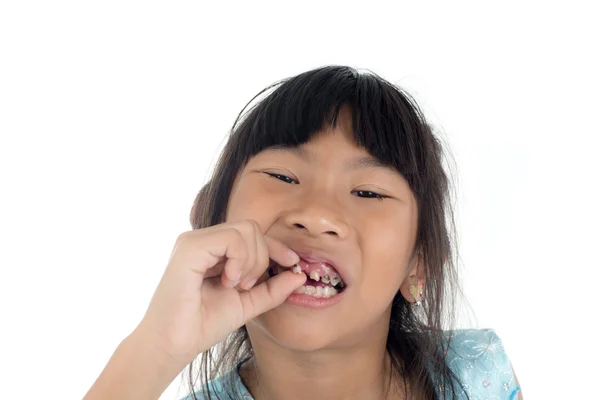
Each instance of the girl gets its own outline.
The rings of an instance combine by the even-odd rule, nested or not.
[[[454,297],[458,290],[453,250],[452,211],[449,205],[449,182],[443,167],[442,148],[415,101],[404,91],[372,73],[361,73],[349,67],[329,65],[274,84],[258,94],[270,91],[263,100],[238,117],[210,181],[200,190],[191,212],[192,231],[181,234],[176,241],[169,263],[141,323],[120,345],[85,399],[156,399],[188,363],[191,392],[185,399],[516,399],[520,394],[518,383],[498,337],[492,330],[452,330]],[[201,384],[197,392],[193,385],[193,360],[201,353]]]

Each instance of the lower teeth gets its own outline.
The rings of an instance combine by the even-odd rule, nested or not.
[[[295,294],[305,294],[317,298],[329,298],[334,296],[338,294],[338,292],[335,288],[328,286],[324,287],[318,286],[317,287],[309,285],[301,286],[301,287],[294,291]]]

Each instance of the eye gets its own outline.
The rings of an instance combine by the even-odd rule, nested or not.
[[[362,190],[352,192],[355,194],[359,197],[368,198],[374,198],[379,200],[383,200],[384,198],[388,198],[389,196],[382,195],[372,191]]]
[[[275,173],[266,172],[264,173],[272,177],[280,180],[290,184],[298,184],[299,182],[285,175]]]

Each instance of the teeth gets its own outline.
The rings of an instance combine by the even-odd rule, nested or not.
[[[295,294],[304,294],[309,295],[316,298],[329,298],[334,296],[338,294],[338,291],[334,288],[329,286],[323,287],[318,287],[307,285],[308,286],[303,286],[299,288],[294,291]]]
[[[300,266],[296,264],[297,265],[293,267],[292,270],[293,273],[298,274],[302,273],[302,270]]]
[[[327,275],[326,275],[322,277],[321,280],[324,283],[330,283],[330,277]]]
[[[313,271],[310,272],[310,278],[315,281],[319,281],[320,280],[320,276],[318,272],[313,270]]]
[[[333,275],[335,276],[332,276],[329,283],[331,284],[329,285],[335,286],[341,282],[341,278],[337,275]]]
[[[293,292],[296,294],[304,294],[306,293],[305,289],[306,287],[304,286],[302,286],[300,287]]]

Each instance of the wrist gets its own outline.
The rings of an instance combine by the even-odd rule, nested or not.
[[[153,336],[141,331],[136,330],[124,339],[119,345],[103,371],[86,396],[84,400],[102,400],[107,399],[116,400],[137,398],[142,399],[158,399],[185,366],[170,356],[159,342]]]
[[[152,331],[146,330],[138,327],[127,337],[126,337],[122,343],[128,342],[128,345],[131,346],[133,351],[137,353],[144,353],[151,357],[153,362],[162,366],[167,370],[176,370],[181,371],[187,364],[187,363],[174,357],[165,343],[157,334]]]
[[[131,338],[149,348],[152,348],[155,353],[166,363],[178,366],[182,369],[191,362],[192,362],[197,354],[193,356],[187,352],[180,351],[177,345],[156,330],[150,325],[142,321],[128,337]]]

